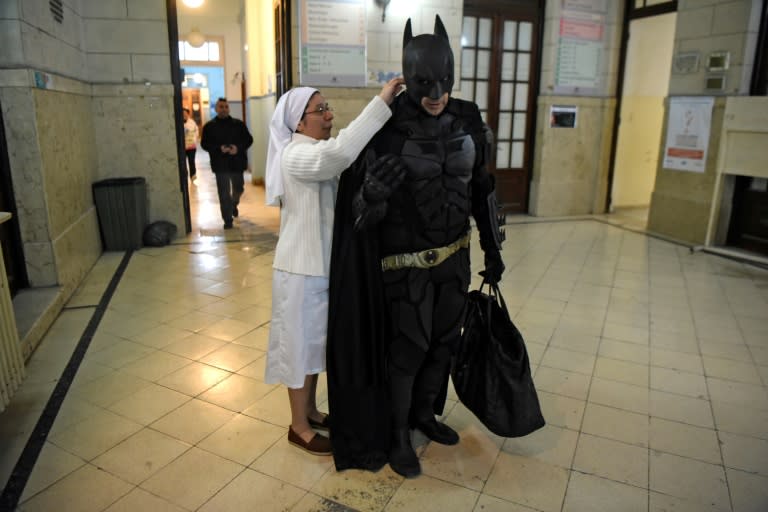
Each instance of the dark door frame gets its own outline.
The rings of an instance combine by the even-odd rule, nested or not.
[[[190,233],[192,229],[191,222],[191,212],[189,194],[189,188],[186,165],[186,155],[184,147],[184,140],[182,106],[182,75],[179,57],[178,44],[178,26],[176,0],[166,0],[168,33],[170,55],[171,79],[174,93],[173,100],[179,178],[184,210],[185,233]]]
[[[0,106],[0,204],[12,214],[12,219],[0,225],[0,243],[8,277],[11,296],[15,295],[18,290],[29,286],[28,275],[26,269],[23,247],[10,168],[10,164],[1,105]]]

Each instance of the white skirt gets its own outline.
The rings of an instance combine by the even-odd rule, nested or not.
[[[272,310],[265,376],[264,381],[268,384],[280,383],[294,389],[303,387],[306,375],[317,374],[325,370],[329,278],[325,277],[309,276],[274,270],[272,288]]]

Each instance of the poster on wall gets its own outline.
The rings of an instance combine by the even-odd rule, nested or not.
[[[714,102],[714,97],[671,97],[670,101],[665,149],[663,163],[664,168],[669,169],[701,173],[705,172],[707,151],[709,141],[712,113]]]
[[[300,0],[299,6],[300,84],[305,85],[316,86],[361,87],[366,85],[366,17],[364,0]]]
[[[603,0],[564,0],[559,25],[559,37],[555,75],[555,92],[562,94],[593,94],[598,92],[601,82],[601,64],[605,50],[604,36],[605,30],[606,5]]]

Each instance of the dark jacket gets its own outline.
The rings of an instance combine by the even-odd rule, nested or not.
[[[214,173],[223,172],[239,173],[245,171],[248,165],[247,158],[247,149],[251,146],[253,139],[246,126],[241,120],[230,117],[223,118],[216,117],[204,125],[200,144],[210,155],[211,168]],[[238,150],[236,155],[222,153],[220,146],[234,144]]]

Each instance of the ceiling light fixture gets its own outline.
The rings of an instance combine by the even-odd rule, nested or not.
[[[186,39],[190,46],[196,48],[201,48],[206,41],[205,35],[201,33],[198,27],[193,27],[191,31],[187,35]]]
[[[183,0],[183,4],[191,8],[197,8],[201,6],[203,4],[204,0]]]

